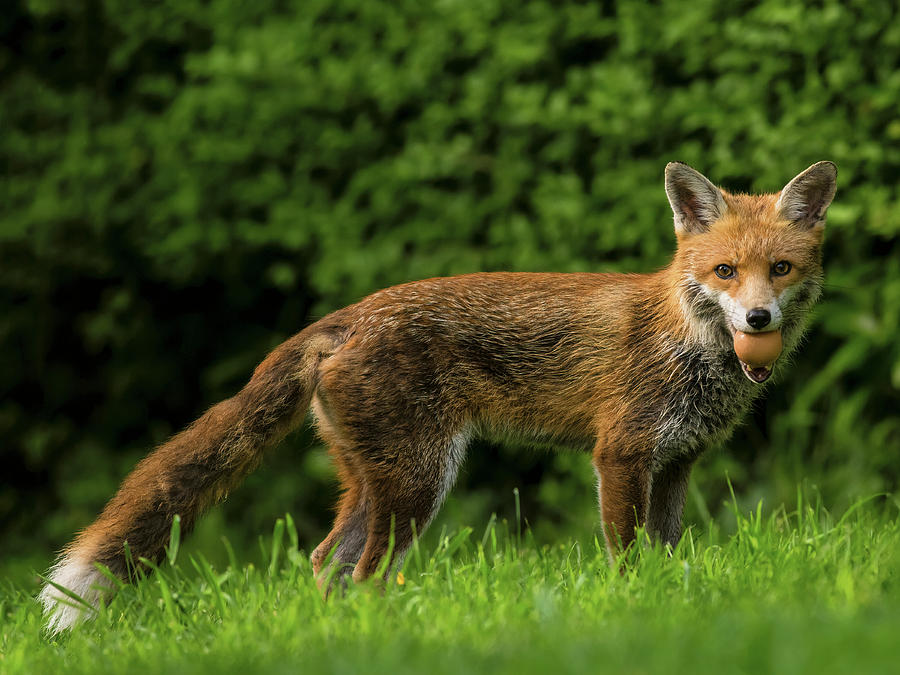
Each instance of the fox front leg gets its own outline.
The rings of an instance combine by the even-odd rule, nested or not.
[[[600,508],[607,548],[613,561],[618,553],[626,549],[635,540],[635,528],[644,524],[648,508],[650,492],[650,479],[649,460],[639,455],[629,454],[623,455],[599,450],[594,453],[594,465],[600,480],[599,491]]]
[[[674,548],[680,539],[682,530],[682,515],[687,493],[692,462],[688,460],[670,462],[652,474],[647,527],[648,532],[656,539]]]

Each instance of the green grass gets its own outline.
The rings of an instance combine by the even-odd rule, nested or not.
[[[40,612],[29,589],[7,583],[1,602],[0,671],[11,673],[303,673],[464,673],[473,672],[556,673],[561,672],[662,673],[883,673],[895,669],[900,648],[900,522],[896,500],[878,498],[857,505],[838,518],[818,506],[801,503],[792,511],[737,513],[727,536],[714,523],[702,536],[688,532],[671,558],[657,547],[643,546],[629,553],[622,575],[610,568],[601,544],[565,541],[543,548],[504,523],[490,523],[482,533],[465,530],[438,537],[435,546],[415,548],[406,559],[403,584],[391,583],[383,592],[372,584],[355,585],[324,603],[314,583],[306,554],[297,550],[292,522],[280,520],[265,542],[266,562],[240,565],[232,552],[226,568],[216,570],[198,553],[165,565],[159,573],[123,589],[97,619],[60,638],[42,636]]]

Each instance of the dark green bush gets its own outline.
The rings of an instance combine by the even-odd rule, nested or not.
[[[0,453],[6,478],[0,497],[0,533],[11,541],[58,544],[95,514],[136,459],[210,405],[237,390],[266,351],[313,319],[379,288],[409,279],[482,270],[651,270],[665,264],[675,243],[661,176],[666,161],[683,159],[731,189],[772,191],[815,160],[830,159],[839,164],[839,193],[830,214],[826,259],[829,287],[798,361],[726,447],[700,464],[693,518],[720,507],[726,468],[743,498],[792,499],[798,480],[816,484],[829,504],[896,487],[900,457],[900,201],[900,22],[894,2],[574,2],[321,0],[246,2],[14,1],[0,17],[0,153],[4,168],[0,224]],[[511,486],[522,484],[527,516],[541,524],[593,519],[590,473],[579,457],[543,458],[485,446],[473,450],[466,477],[472,497],[457,508],[509,508]],[[322,455],[308,452],[309,433],[292,439],[229,505],[229,519],[252,529],[287,509],[312,532],[323,528],[334,487]]]

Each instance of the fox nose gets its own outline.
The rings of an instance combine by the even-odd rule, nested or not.
[[[771,320],[771,315],[768,310],[760,308],[755,308],[748,311],[746,317],[747,323],[752,327],[756,329],[761,329],[769,324]]]

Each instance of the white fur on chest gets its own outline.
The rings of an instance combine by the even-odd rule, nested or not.
[[[730,363],[728,354],[719,352],[682,351],[675,356],[684,375],[667,390],[660,393],[660,418],[655,430],[654,462],[664,463],[680,455],[695,455],[714,443],[725,440],[763,388],[748,382],[735,364]]]

